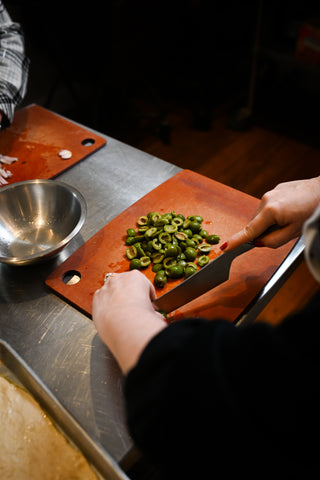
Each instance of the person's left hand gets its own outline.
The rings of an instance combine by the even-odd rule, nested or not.
[[[141,352],[153,336],[166,326],[163,316],[155,310],[151,300],[156,298],[155,290],[151,282],[140,271],[135,270],[128,272],[114,274],[107,279],[103,287],[95,292],[93,300],[93,312],[92,319],[100,337],[108,346],[117,359],[122,370],[126,372],[135,364]]]
[[[107,278],[103,287],[95,292],[93,303],[93,321],[99,333],[103,334],[109,323],[122,321],[129,323],[133,313],[140,313],[150,312],[154,313],[154,309],[151,301],[157,297],[153,286],[146,277],[137,270],[132,271],[119,274],[112,274]]]

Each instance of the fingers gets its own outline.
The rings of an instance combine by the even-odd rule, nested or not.
[[[251,242],[255,240],[262,235],[268,228],[274,224],[274,220],[272,216],[264,215],[260,212],[242,229],[227,240],[220,248],[225,251],[231,250],[247,242]]]
[[[152,301],[156,299],[156,293],[154,285],[150,282],[149,283],[149,290],[151,302]]]
[[[285,244],[294,238],[299,236],[300,232],[299,225],[295,224],[290,224],[279,229],[269,234],[261,236],[255,244],[257,246],[262,247],[277,248]]]
[[[133,271],[118,273],[107,273],[105,276],[104,285],[94,293],[94,297],[102,294],[109,295],[117,293],[117,298],[125,296],[127,301],[131,297],[139,296],[149,298],[152,302],[156,297],[156,293],[153,284],[149,281],[145,275],[137,270],[131,270]]]
[[[254,241],[255,247],[262,247],[277,248],[281,246],[300,235],[300,225],[297,223],[287,225],[264,235],[267,229],[272,226],[272,222],[260,222],[260,218],[256,223],[256,218],[243,228],[244,229],[234,235],[224,244],[220,248],[221,250],[226,251],[231,250],[245,243]]]

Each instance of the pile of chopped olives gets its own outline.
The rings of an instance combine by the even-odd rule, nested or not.
[[[204,267],[209,261],[208,253],[212,250],[212,244],[218,244],[221,238],[217,235],[210,235],[202,227],[203,218],[198,215],[191,215],[186,218],[182,215],[174,212],[161,214],[157,212],[151,212],[145,216],[141,216],[137,221],[138,229],[130,228],[127,231],[126,245],[130,248],[126,249],[126,255],[130,262],[130,269],[142,269],[152,264],[152,270],[155,274],[154,283],[156,287],[163,288],[169,278],[187,278],[197,271],[198,267]]]

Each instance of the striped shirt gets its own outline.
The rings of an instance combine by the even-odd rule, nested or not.
[[[22,30],[19,24],[12,21],[8,13],[1,0],[0,1],[0,111],[2,115],[1,127],[6,127],[11,124],[16,106],[21,102],[26,92],[29,65],[29,61],[25,54],[24,42],[24,38]]]

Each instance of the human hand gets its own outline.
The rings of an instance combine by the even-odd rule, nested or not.
[[[221,246],[221,250],[228,251],[246,242],[256,240],[255,245],[276,248],[286,243],[301,234],[303,224],[311,215],[320,202],[320,176],[315,178],[282,183],[270,191],[264,194],[261,200],[258,208],[252,220],[240,231],[235,234]],[[266,230],[273,225],[277,225],[281,228],[265,235],[263,235]]]
[[[140,271],[134,270],[133,271],[115,274],[107,279],[103,287],[95,292],[93,300],[93,312],[92,319],[100,337],[113,353],[122,369],[125,373],[134,366],[142,351],[153,336],[167,326],[161,314],[155,311],[152,301],[156,296],[152,283]]]

